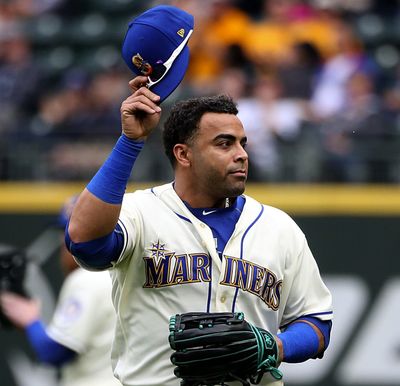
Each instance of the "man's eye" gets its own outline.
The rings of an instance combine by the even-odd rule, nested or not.
[[[230,143],[229,141],[224,141],[222,142],[221,142],[217,145],[223,147],[227,147],[231,144]]]

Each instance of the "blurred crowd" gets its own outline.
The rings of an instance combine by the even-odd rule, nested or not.
[[[120,57],[119,50],[129,20],[150,6],[168,3],[186,10],[195,16],[195,32],[190,40],[191,60],[185,80],[164,105],[166,112],[175,100],[192,96],[222,93],[230,94],[238,104],[239,113],[249,137],[248,149],[251,166],[250,181],[287,182],[400,183],[400,6],[397,0],[250,0],[187,0],[165,1],[47,0],[0,0],[0,180],[88,180],[103,162],[120,132],[119,104],[130,93],[127,83],[132,76]],[[168,180],[171,175],[158,132],[151,139],[141,155],[132,177],[139,181]]]

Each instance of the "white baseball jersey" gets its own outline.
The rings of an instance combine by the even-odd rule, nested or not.
[[[54,340],[78,353],[77,357],[61,367],[61,386],[111,386],[122,385],[113,375],[111,364],[111,347],[114,335],[116,318],[111,299],[111,280],[108,272],[91,272],[78,268],[68,275],[63,283],[55,313],[47,330],[48,335]]]
[[[292,219],[282,211],[262,204],[247,196],[245,205],[232,235],[227,243],[221,260],[217,253],[211,229],[192,214],[176,194],[171,183],[151,189],[125,194],[119,223],[123,229],[125,242],[122,254],[111,270],[113,282],[113,299],[118,315],[116,336],[113,347],[112,359],[115,374],[125,386],[179,386],[180,380],[173,375],[174,366],[170,362],[171,351],[168,340],[170,315],[193,311],[218,312],[243,311],[246,319],[252,323],[276,334],[279,328],[303,315],[313,315],[324,320],[332,319],[331,295],[321,279],[317,265],[308,246],[304,235]],[[283,381],[276,381],[267,373],[263,378],[262,385],[282,385]]]

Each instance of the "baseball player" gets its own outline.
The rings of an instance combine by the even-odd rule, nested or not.
[[[279,362],[302,362],[310,358],[321,357],[329,342],[332,314],[331,295],[321,279],[318,268],[303,233],[291,218],[280,210],[260,203],[244,194],[248,168],[245,131],[237,115],[236,106],[230,98],[223,96],[197,98],[179,103],[173,108],[165,124],[163,134],[165,150],[174,170],[174,182],[150,189],[124,194],[131,169],[147,138],[158,124],[161,113],[158,96],[145,86],[147,78],[139,75],[130,82],[132,93],[121,105],[122,133],[109,157],[82,193],[74,208],[66,235],[67,245],[82,265],[94,270],[110,269],[113,282],[113,300],[118,318],[112,357],[114,372],[124,386],[178,386],[180,381],[174,374],[170,360],[171,350],[168,344],[168,323],[171,315],[190,311],[203,312],[242,311],[251,323],[273,333],[279,348]],[[265,374],[260,385],[282,385],[282,381]]]
[[[16,326],[25,330],[27,337],[39,360],[44,363],[60,367],[61,373],[60,386],[116,386],[121,384],[113,375],[111,364],[111,344],[113,339],[115,326],[115,313],[111,300],[111,281],[108,272],[93,273],[78,267],[71,255],[62,242],[60,258],[66,277],[62,286],[55,312],[49,325],[46,327],[40,318],[40,310],[38,302],[10,292],[3,292],[0,296],[1,307],[7,318]],[[64,230],[71,212],[73,203],[77,199],[72,197],[65,205],[60,215],[60,224]]]

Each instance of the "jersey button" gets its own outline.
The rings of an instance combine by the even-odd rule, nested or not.
[[[225,303],[226,299],[227,298],[223,295],[223,297],[222,295],[220,299],[221,303]]]
[[[200,227],[204,228],[205,226],[205,224],[204,223],[200,223]]]

